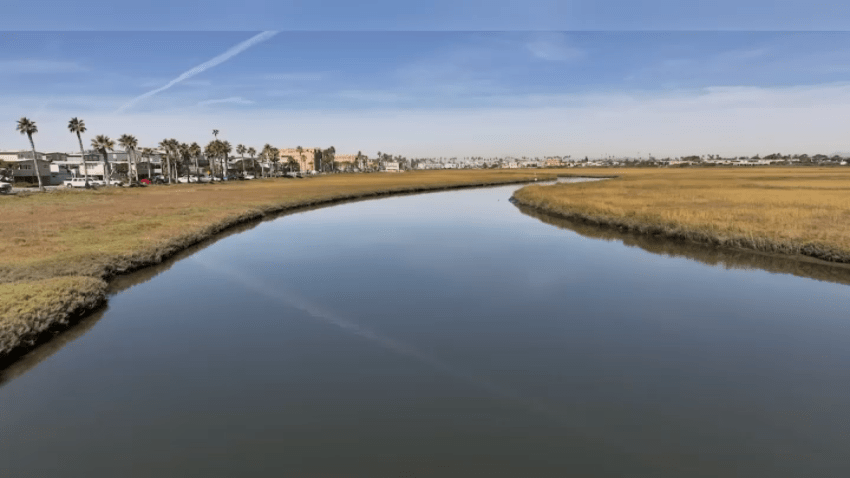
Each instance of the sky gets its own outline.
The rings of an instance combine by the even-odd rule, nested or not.
[[[242,16],[195,2],[201,17],[180,23],[192,6],[168,6],[156,31],[144,28],[145,14],[119,6],[112,21],[91,22],[91,16],[56,4],[52,17],[40,18],[37,26],[53,31],[0,31],[0,125],[0,149],[26,149],[29,142],[12,128],[22,115],[37,122],[36,147],[46,151],[73,151],[77,140],[65,128],[71,116],[85,119],[88,136],[134,134],[144,147],[168,138],[207,144],[216,128],[231,144],[319,147],[334,146],[339,153],[375,154],[378,150],[411,157],[524,156],[679,156],[695,154],[741,155],[850,152],[850,34],[834,18],[850,18],[850,8],[838,2],[811,3],[801,12],[790,2],[739,2],[731,13],[713,6],[682,10],[683,2],[645,2],[638,16],[631,1],[601,12],[600,2],[532,2],[521,12],[503,2],[439,2],[421,3],[377,2],[381,15],[347,4],[322,1],[263,4],[262,18],[283,18],[268,29],[228,29],[248,21]],[[32,15],[18,0],[11,1],[9,18],[25,25]],[[203,18],[211,31],[191,31]],[[335,8],[337,16],[323,18],[322,8]],[[799,30],[785,24],[795,13]],[[142,20],[125,27],[130,13]],[[222,26],[214,20],[229,16],[230,22]],[[257,2],[249,0],[241,5],[247,10]]]

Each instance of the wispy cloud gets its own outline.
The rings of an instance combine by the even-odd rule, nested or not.
[[[223,53],[206,62],[199,65],[185,72],[165,85],[161,87],[148,92],[133,99],[117,110],[118,114],[137,104],[141,101],[168,89],[186,80],[226,61],[253,46],[268,40],[278,33],[275,31],[269,31],[258,34],[251,38],[232,47]]]
[[[410,155],[527,155],[572,154],[576,156],[651,152],[655,155],[714,154],[735,155],[774,152],[808,153],[846,150],[843,119],[850,104],[850,84],[825,84],[793,87],[715,87],[670,91],[629,91],[506,97],[494,99],[490,107],[460,108],[412,108],[383,103],[377,108],[359,111],[353,123],[351,111],[344,108],[303,109],[294,116],[291,111],[263,108],[249,115],[223,115],[214,108],[184,109],[140,115],[85,114],[93,132],[115,136],[131,131],[144,143],[154,143],[178,129],[181,141],[207,136],[212,126],[228,131],[228,136],[249,144],[262,144],[277,136],[283,126],[294,144],[334,144],[338,150],[348,152],[382,150],[400,151]],[[76,145],[65,132],[67,121],[77,110],[59,110],[52,107],[39,117],[40,141],[44,148],[69,149]],[[0,130],[0,143],[19,144],[21,139],[14,130]],[[28,111],[29,99],[17,98],[20,108],[9,109],[9,121]],[[0,103],[7,104],[10,97],[0,97]],[[422,141],[423,130],[429,141]]]
[[[524,45],[536,58],[549,61],[572,61],[580,59],[585,56],[585,51],[569,44],[565,35],[558,33],[542,33],[534,35],[534,37]]]
[[[204,87],[212,85],[212,81],[208,80],[193,79],[191,80],[187,80],[180,83],[180,86],[185,87]],[[160,78],[158,79],[148,79],[144,80],[139,86],[147,88],[154,87],[158,85],[162,85],[166,80]]]
[[[0,61],[0,70],[7,74],[29,74],[66,73],[70,73],[87,71],[87,68],[75,62],[66,61],[42,60],[31,59],[29,60],[14,60]]]
[[[254,101],[250,100],[240,97],[228,97],[230,98],[214,99],[202,101],[197,104],[200,106],[204,106],[218,104],[228,104],[247,105],[254,104]]]

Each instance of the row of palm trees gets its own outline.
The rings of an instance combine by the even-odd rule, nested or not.
[[[209,160],[210,171],[214,176],[217,172],[223,180],[227,169],[227,161],[233,149],[229,142],[218,139],[219,130],[213,129],[214,138],[203,150],[197,143],[188,144],[179,142],[173,138],[161,140],[158,147],[165,152],[165,174],[170,185],[179,173],[179,164],[194,164],[197,178],[200,178],[199,158],[203,155]],[[124,134],[118,139],[118,143],[128,155],[133,166],[128,173],[131,181],[139,182],[138,155],[150,159],[154,152],[152,148],[138,148],[138,140],[132,135]],[[37,163],[37,155],[33,137],[38,130],[35,122],[23,116],[17,123],[17,130],[28,137],[32,149],[34,170],[37,178],[40,191],[45,191]],[[112,173],[108,159],[108,152],[114,150],[115,142],[106,135],[97,135],[91,142],[91,148],[103,155],[104,177],[108,185]],[[68,130],[77,136],[81,155],[86,187],[89,187],[89,178],[82,136],[87,130],[84,120],[74,117],[68,122]],[[247,174],[245,166],[245,154],[251,158],[252,169],[256,170],[256,149],[239,144],[235,150],[241,159],[243,176]],[[260,157],[271,163],[276,170],[280,157],[280,151],[267,143],[260,152]],[[186,167],[186,175],[189,180],[190,168]],[[266,175],[265,169],[261,167],[261,174]],[[290,162],[295,164],[294,159],[290,158]]]

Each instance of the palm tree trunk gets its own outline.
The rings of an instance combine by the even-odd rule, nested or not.
[[[105,184],[106,186],[110,186],[111,172],[109,167],[108,158],[108,153],[105,148],[103,151],[103,164]]]
[[[241,155],[240,158],[241,158],[243,173],[243,177],[246,176],[245,168],[244,155]]]
[[[43,192],[45,187],[43,186],[40,174],[38,167],[36,151],[32,137],[31,133],[27,133],[31,144],[31,148],[33,153],[33,161],[35,173],[38,181],[39,186],[39,190]]]
[[[196,154],[194,157],[194,161],[196,168],[196,176],[197,182],[200,182],[200,172],[198,162],[198,157]]]
[[[89,184],[87,168],[87,163],[86,165],[84,150],[80,134],[79,135],[79,131],[77,134],[80,148],[83,167],[84,171],[85,181],[85,188],[89,188]]]
[[[130,152],[134,170],[133,172],[133,176],[135,176],[135,182],[137,183],[139,182],[138,167],[138,162],[135,149],[131,149]]]

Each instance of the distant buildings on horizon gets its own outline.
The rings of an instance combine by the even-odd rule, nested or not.
[[[570,156],[522,157],[507,156],[486,158],[482,157],[470,157],[408,158],[383,154],[381,160],[360,154],[337,154],[318,148],[279,148],[278,169],[286,169],[291,157],[297,165],[300,172],[308,172],[328,169],[328,164],[322,163],[332,161],[335,169],[341,171],[385,171],[478,168],[610,167],[647,165],[673,167],[694,165],[723,166],[761,166],[781,164],[825,164],[848,165],[847,157],[843,155],[782,155],[778,153],[763,156],[722,158],[718,155],[684,156],[674,158],[632,157],[574,158]],[[38,172],[45,184],[61,184],[63,180],[82,175],[83,156],[78,152],[38,152]],[[23,182],[35,181],[36,171],[32,168],[32,150],[0,150],[0,162],[6,163],[6,169],[11,169],[14,180]],[[151,153],[144,155],[137,149],[136,157],[140,178],[162,174],[162,164],[165,151],[154,148]],[[111,151],[106,154],[113,171],[119,170],[126,174],[133,166],[128,153],[123,151]],[[84,159],[90,176],[104,175],[103,155],[99,151],[87,150]],[[241,155],[231,154],[228,158],[228,172],[239,173],[242,159]],[[275,168],[267,158],[257,157],[253,159],[245,156],[245,161],[255,162],[265,171]],[[203,170],[209,165],[206,159],[201,159],[199,168]]]

